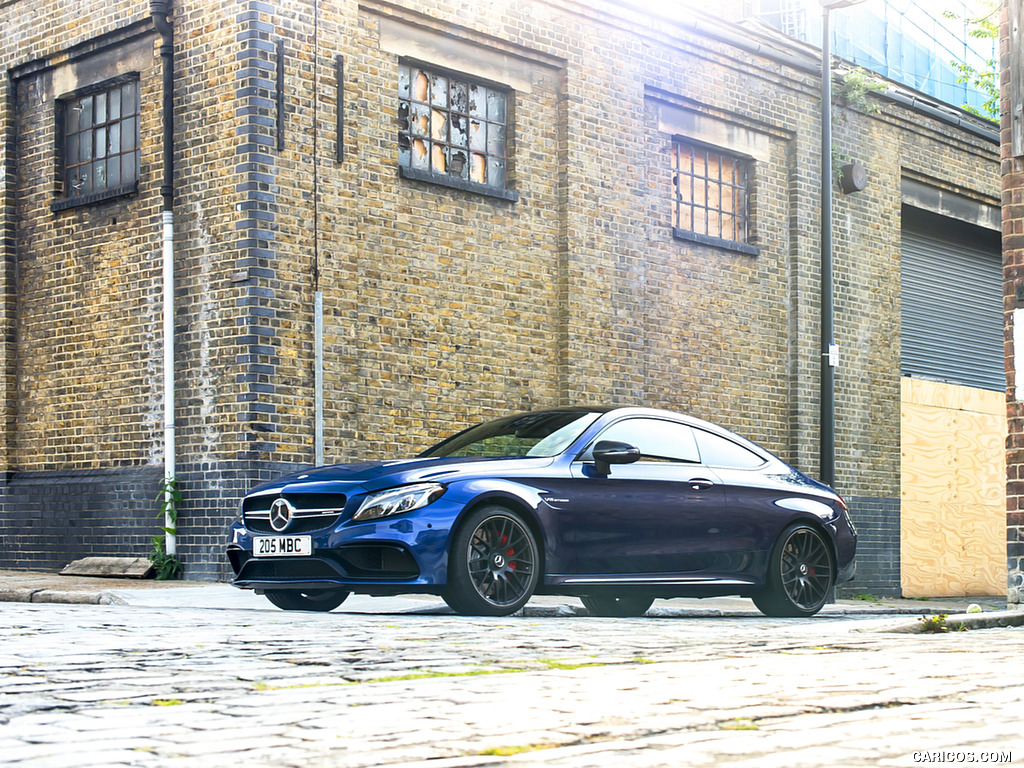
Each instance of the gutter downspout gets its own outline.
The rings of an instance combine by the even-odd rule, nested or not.
[[[837,354],[834,341],[833,218],[832,139],[832,79],[831,56],[830,7],[824,4],[822,12],[821,85],[821,188],[820,301],[820,417],[819,480],[834,488],[836,484],[835,469],[835,370]]]
[[[168,555],[176,555],[176,522],[172,494],[175,475],[175,418],[174,325],[174,277],[173,148],[173,135],[174,123],[173,100],[174,56],[173,31],[168,19],[171,11],[171,0],[151,0],[151,15],[155,27],[162,38],[160,53],[163,63],[162,113],[163,125],[163,144],[162,149],[163,165],[161,193],[163,199],[162,226],[163,284],[164,414],[165,470],[165,550]]]
[[[323,293],[320,287],[319,223],[319,125],[318,119],[319,93],[319,41],[320,7],[319,0],[314,0],[313,66],[314,71],[313,106],[313,204],[314,242],[313,286],[314,290],[314,465],[318,467],[325,465],[324,444],[324,317]]]

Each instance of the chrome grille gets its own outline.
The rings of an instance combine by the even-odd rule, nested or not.
[[[246,526],[250,531],[262,533],[279,533],[283,534],[306,533],[325,529],[335,524],[339,519],[347,500],[346,495],[334,493],[287,493],[285,494],[271,494],[249,497],[243,501],[243,519]],[[282,529],[275,529],[271,524],[272,507],[278,499],[285,499],[290,507],[291,521],[288,526]]]

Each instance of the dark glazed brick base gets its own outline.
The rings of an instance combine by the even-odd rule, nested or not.
[[[59,570],[72,561],[87,556],[147,557],[153,536],[162,535],[157,498],[163,474],[163,467],[132,467],[82,471],[9,473],[0,487],[0,568],[31,570]],[[242,461],[179,467],[178,476],[183,499],[178,518],[178,553],[185,567],[185,577],[194,580],[224,580],[230,576],[225,553],[228,528],[235,517],[241,497],[254,485],[302,467],[289,464]]]
[[[156,467],[68,471],[8,473],[0,490],[0,567],[24,569],[54,570],[62,568],[73,560],[88,556],[146,556],[151,537],[159,532],[158,507],[154,500],[160,487],[163,469]]]
[[[846,499],[850,507],[850,514],[858,533],[857,573],[853,581],[841,586],[837,591],[840,597],[868,593],[883,597],[899,597],[902,593],[900,585],[900,499],[868,497],[851,497]]]

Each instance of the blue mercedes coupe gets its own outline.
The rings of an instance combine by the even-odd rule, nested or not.
[[[245,497],[227,551],[237,587],[256,591],[284,610],[330,611],[352,594],[389,595],[420,592],[439,595],[459,614],[506,615],[521,609],[534,594],[576,595],[593,616],[641,616],[656,598],[738,595],[750,597],[769,616],[811,616],[833,597],[835,586],[853,577],[856,534],[843,499],[830,488],[797,471],[757,445],[719,426],[671,412],[651,409],[567,407],[510,416],[471,427],[408,459],[327,466],[294,473],[257,487]]]

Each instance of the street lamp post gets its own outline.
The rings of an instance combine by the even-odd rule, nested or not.
[[[821,84],[821,267],[821,311],[820,328],[821,334],[820,399],[820,480],[831,486],[835,486],[835,404],[834,400],[835,368],[838,362],[838,353],[834,338],[832,206],[833,202],[832,153],[830,11],[859,3],[864,0],[819,0],[822,7]]]

